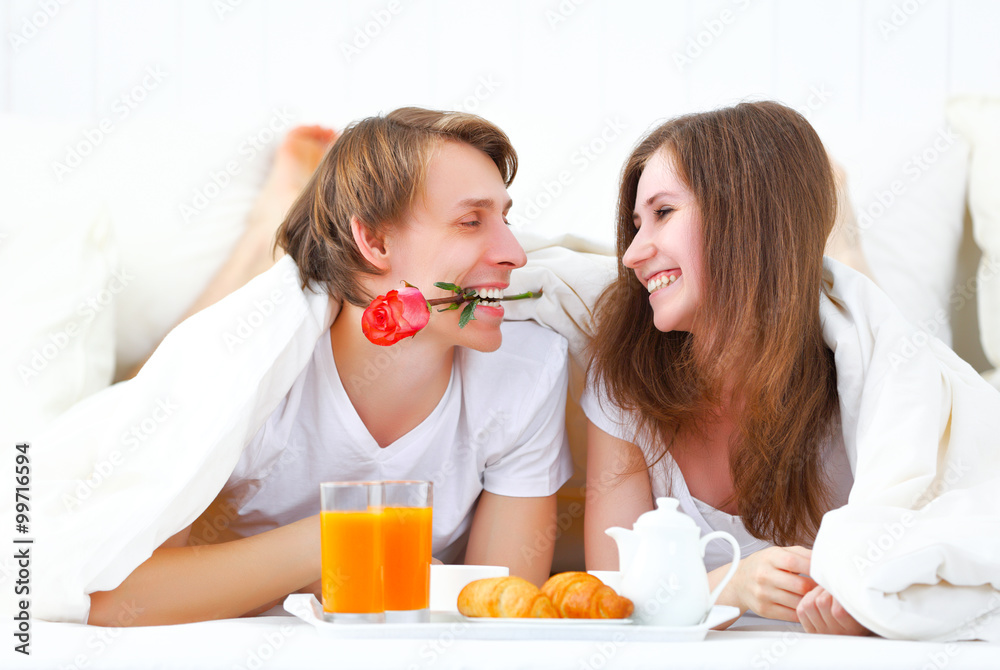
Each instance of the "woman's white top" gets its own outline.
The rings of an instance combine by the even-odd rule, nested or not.
[[[693,497],[688,489],[681,470],[669,453],[656,462],[654,446],[638,436],[636,417],[614,405],[590,380],[581,398],[581,406],[588,419],[597,427],[612,436],[639,446],[647,464],[653,498],[668,496],[678,499],[680,509],[697,523],[703,535],[713,531],[725,531],[734,536],[740,546],[742,557],[773,545],[767,541],[756,538],[747,531],[738,515],[731,515]],[[845,504],[853,482],[852,472],[840,430],[836,430],[833,437],[824,447],[824,470],[830,486],[832,509]],[[705,555],[706,568],[711,571],[732,561],[732,549],[728,543],[716,541],[708,544]]]

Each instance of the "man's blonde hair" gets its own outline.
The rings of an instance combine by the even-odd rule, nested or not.
[[[517,155],[506,134],[488,121],[472,114],[409,107],[396,110],[384,116],[369,117],[352,123],[335,142],[288,213],[277,234],[276,245],[282,248],[297,262],[304,286],[320,286],[332,297],[363,307],[374,297],[367,294],[358,281],[362,274],[379,274],[379,270],[367,261],[356,246],[351,229],[351,218],[355,217],[377,237],[381,238],[389,227],[400,224],[423,189],[432,152],[437,143],[448,140],[465,143],[486,153],[495,163],[506,187],[513,181],[517,168]]]

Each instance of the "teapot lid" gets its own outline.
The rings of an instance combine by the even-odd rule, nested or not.
[[[667,497],[656,498],[657,509],[643,513],[634,524],[633,529],[638,530],[648,528],[670,528],[679,529],[683,528],[698,529],[696,522],[678,509],[679,503],[678,499]]]

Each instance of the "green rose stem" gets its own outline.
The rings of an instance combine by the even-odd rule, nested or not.
[[[438,305],[451,304],[457,305],[470,299],[464,295],[457,295],[452,297],[431,299],[427,301],[429,305],[434,306]],[[542,289],[539,290],[532,292],[531,291],[512,296],[505,296],[494,301],[499,301],[518,300],[542,296]]]
[[[463,329],[471,320],[475,320],[474,311],[483,299],[475,295],[475,289],[464,289],[452,283],[436,282],[435,286],[444,290],[449,290],[456,293],[454,297],[432,299],[427,301],[429,306],[442,305],[448,305],[438,311],[458,310],[461,303],[468,303],[461,313],[458,326]],[[507,296],[497,299],[489,299],[493,301],[507,301],[538,297],[543,294],[540,288],[538,291],[524,293],[512,296]]]

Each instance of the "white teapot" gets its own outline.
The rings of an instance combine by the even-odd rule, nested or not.
[[[631,530],[619,527],[608,528],[605,532],[617,542],[619,553],[619,565],[622,576],[620,594],[632,600],[635,607],[634,619],[643,624],[669,626],[689,626],[701,623],[736,570],[740,557],[740,547],[734,536],[722,531],[712,532],[699,539],[700,530],[692,519],[678,510],[678,501],[672,497],[657,498],[657,509],[641,514]],[[703,558],[707,543],[714,539],[724,539],[733,546],[734,557],[730,568],[722,581],[710,592]]]

